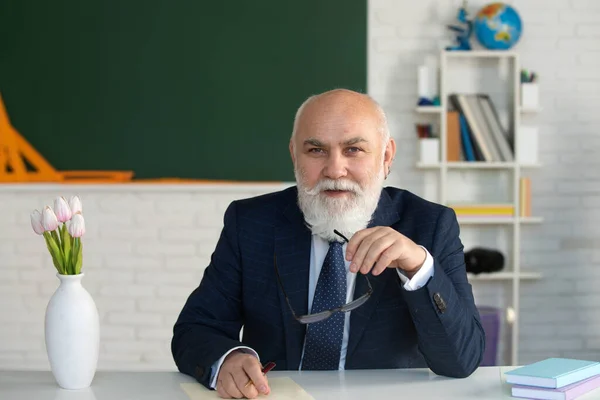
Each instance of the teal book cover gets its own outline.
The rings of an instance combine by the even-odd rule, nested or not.
[[[506,377],[508,383],[551,388],[559,388],[575,382],[583,380],[595,375],[600,374],[600,363],[595,361],[561,358],[549,358],[544,360],[517,368],[505,373]]]

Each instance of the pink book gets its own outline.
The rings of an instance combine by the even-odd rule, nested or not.
[[[596,375],[578,382],[573,383],[563,387],[555,389],[520,385],[514,385],[512,388],[512,396],[517,397],[533,399],[552,400],[572,400],[596,388],[600,387],[600,375]]]

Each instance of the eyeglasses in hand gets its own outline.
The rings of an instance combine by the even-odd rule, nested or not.
[[[336,308],[312,314],[297,316],[293,309],[283,286],[279,273],[276,260],[276,256],[274,255],[275,270],[278,282],[291,312],[294,318],[300,323],[305,324],[320,322],[328,318],[337,312],[348,312],[356,309],[364,304],[369,299],[373,292],[373,289],[367,275],[363,275],[367,281],[368,289],[366,293],[360,297],[348,303]],[[334,230],[334,233],[341,237],[347,244],[349,240],[337,230]]]

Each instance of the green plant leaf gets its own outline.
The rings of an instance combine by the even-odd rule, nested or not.
[[[53,230],[53,234],[50,239],[50,244],[56,258],[61,266],[61,268],[64,273],[65,274],[69,274],[69,272],[66,268],[64,261],[64,256],[62,250],[60,246],[60,241],[55,240],[56,234]]]
[[[62,264],[60,257],[60,251],[54,242],[53,238],[49,232],[44,232],[43,236],[44,236],[48,250],[52,258],[53,263],[55,267],[60,274],[67,274]]]
[[[51,256],[53,263],[53,264],[59,273],[61,273],[60,266],[57,261],[50,246],[48,236],[48,232],[44,232],[43,234],[48,251]]]
[[[51,231],[52,237],[61,254],[61,262],[64,268],[64,254],[62,249],[61,236],[59,232],[60,232],[60,227],[56,229],[58,230]]]
[[[79,274],[81,273],[82,263],[82,246],[81,239],[79,238],[75,238],[75,240],[77,248],[77,253],[75,267],[75,274]]]

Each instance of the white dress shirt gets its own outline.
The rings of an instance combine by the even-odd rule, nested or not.
[[[329,243],[325,240],[315,235],[312,236],[309,278],[308,303],[309,314],[310,312],[318,279],[324,260],[329,249]],[[426,259],[422,267],[410,280],[404,275],[400,269],[396,270],[403,284],[404,289],[410,291],[419,289],[426,284],[429,278],[433,276],[433,259],[427,250],[423,247],[426,253]],[[214,389],[216,387],[218,372],[226,356],[233,351],[240,349],[248,353],[256,356],[260,361],[259,355],[251,348],[244,346],[240,346],[231,349],[222,356],[211,368],[211,379],[210,386]],[[350,311],[345,314],[345,320],[341,351],[339,366],[339,370],[344,370],[350,329]],[[347,272],[347,292],[346,301],[347,303],[353,300],[355,283],[357,274],[349,272],[350,261],[345,260],[345,264]],[[343,249],[344,255],[346,250],[346,243],[343,243]],[[299,368],[301,370],[304,348]]]

